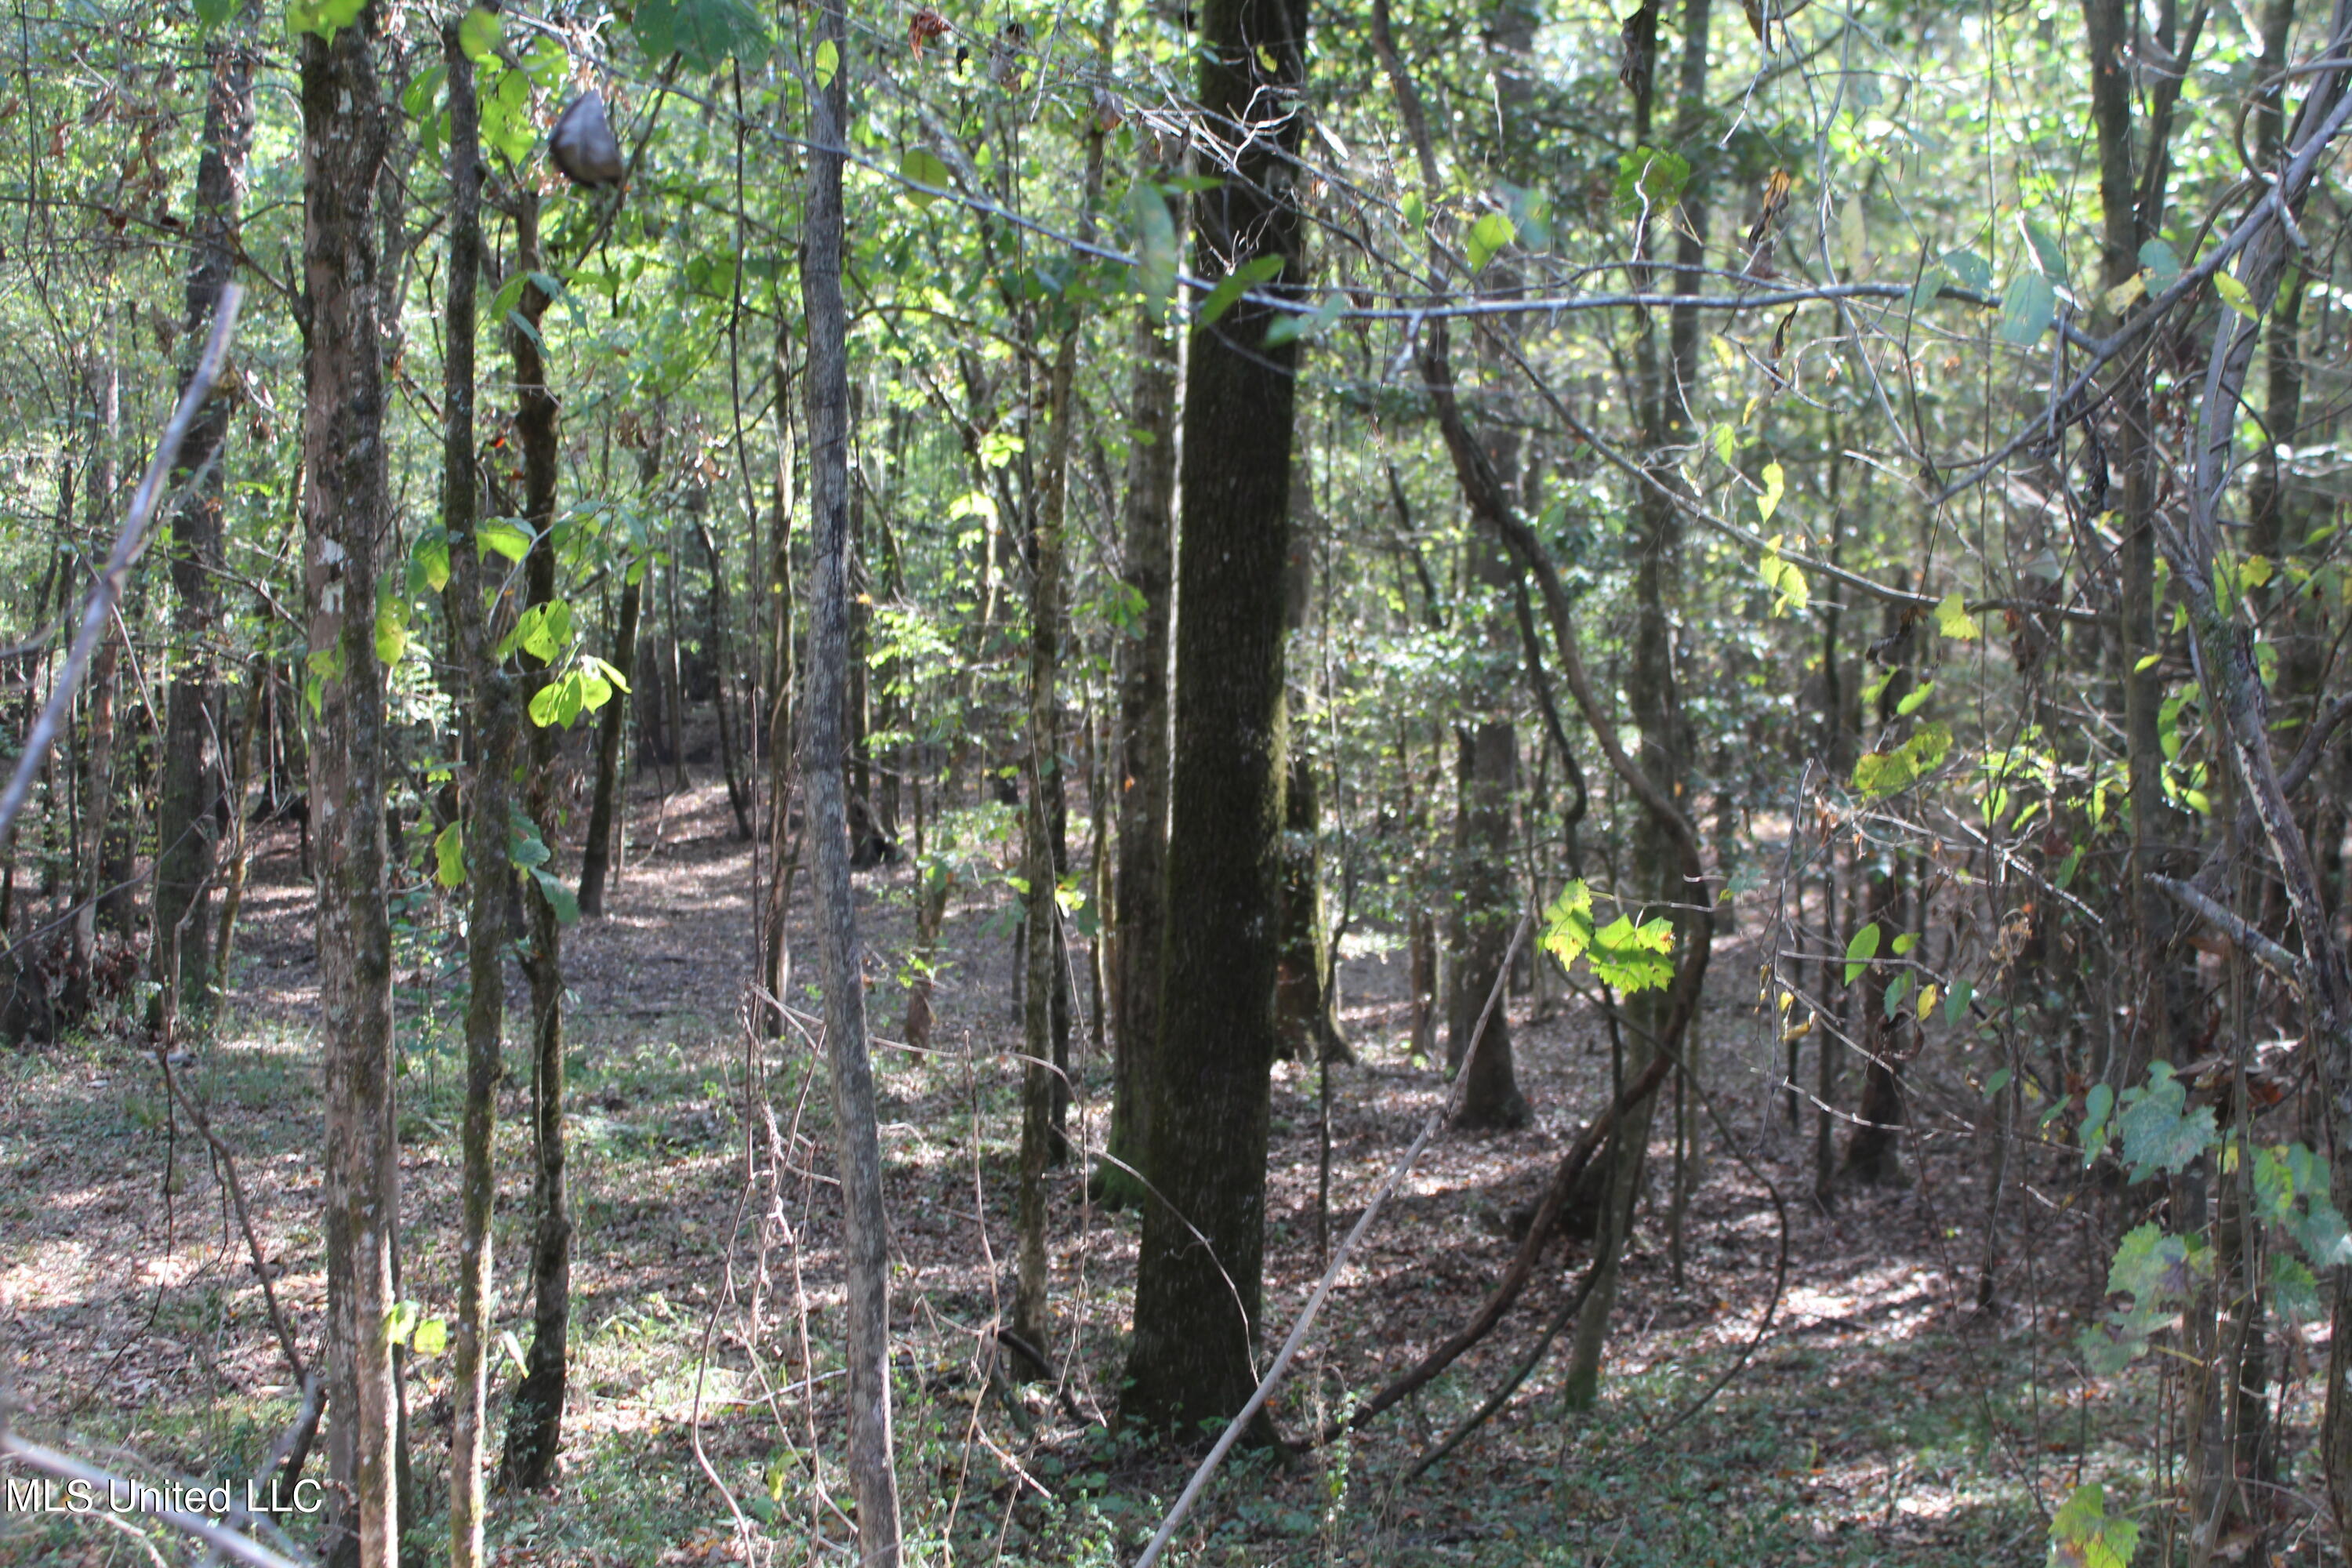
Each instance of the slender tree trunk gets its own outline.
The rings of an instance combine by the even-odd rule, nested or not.
[[[774,352],[776,471],[768,592],[773,617],[768,724],[770,774],[768,830],[771,870],[763,917],[761,977],[769,994],[781,1004],[785,998],[790,974],[789,910],[798,869],[798,851],[788,828],[796,768],[794,683],[798,676],[793,647],[793,578],[791,542],[795,506],[795,453],[786,390],[790,382],[790,327],[780,314]],[[785,1024],[780,1011],[766,1009],[770,1029],[780,1035]],[[928,1043],[915,1037],[916,1016],[910,997],[907,1026],[911,1044]]]
[[[309,809],[317,829],[318,939],[327,1110],[325,1175],[331,1480],[333,1484],[327,1561],[387,1568],[397,1563],[400,1531],[396,1495],[398,1400],[392,1348],[383,1327],[396,1298],[394,1259],[399,1205],[385,826],[385,674],[373,637],[379,572],[392,529],[382,363],[383,286],[378,246],[380,181],[394,132],[379,70],[382,17],[373,0],[331,42],[310,34],[300,38],[307,326],[305,449],[306,593],[310,649],[305,678],[316,730],[310,749]]]
[[[525,966],[532,1004],[533,1205],[536,1220],[532,1251],[533,1335],[510,1410],[500,1468],[501,1485],[534,1490],[550,1483],[558,1454],[568,1379],[571,1232],[563,1123],[565,1088],[560,922],[556,908],[536,878],[523,890],[530,938]],[[524,520],[538,537],[524,564],[527,605],[533,607],[553,602],[556,567],[553,535],[558,468],[558,405],[549,386],[538,328],[551,300],[535,282],[522,289],[517,307],[529,327],[512,326],[508,338],[517,385],[516,426],[523,468]],[[559,842],[554,785],[556,727],[533,724],[529,733],[524,805],[551,855]],[[517,269],[527,274],[543,269],[538,228],[539,197],[528,192],[519,201],[516,224]],[[547,679],[543,666],[525,653],[526,678],[518,700],[525,705]]]
[[[98,933],[115,906],[109,895],[110,833],[115,791],[115,707],[121,646],[118,628],[109,628],[92,664],[87,682],[83,752],[79,769],[82,810],[78,834],[72,934],[64,1009],[67,1019],[79,1022],[90,1010]],[[120,418],[120,369],[112,353],[111,306],[100,357],[90,363],[89,390],[95,426],[84,506],[92,533],[104,536],[117,485],[116,457]]]
[[[1287,763],[1276,1002],[1278,1055],[1292,1060],[1325,1062],[1352,1059],[1339,1025],[1330,962],[1331,932],[1324,897],[1321,806],[1317,750],[1311,744],[1293,743]],[[1307,627],[1314,597],[1315,510],[1311,503],[1311,477],[1302,454],[1295,454],[1291,491],[1292,543],[1286,569],[1286,641],[1299,642]],[[1294,735],[1313,734],[1315,708],[1312,685],[1303,679],[1285,700],[1292,706]]]
[[[583,846],[579,900],[583,917],[602,917],[614,841],[614,818],[620,796],[620,764],[627,714],[634,702],[631,690],[617,690],[599,717],[596,770],[588,828]],[[625,680],[634,687],[635,656],[644,576],[649,566],[640,556],[632,555],[626,563],[616,632],[610,663]]]
[[[1057,891],[1066,856],[1058,680],[1065,596],[1065,523],[1075,416],[1071,395],[1085,319],[1078,315],[1065,325],[1047,384],[1048,429],[1033,540],[1028,712],[1031,759],[1024,859],[1027,983],[1024,1024],[1024,1048],[1015,1331],[1034,1352],[1047,1352],[1047,1212],[1043,1173],[1058,1155],[1068,1061],[1067,970]],[[1094,207],[1102,184],[1105,137],[1091,120],[1086,142],[1084,195],[1078,242],[1092,244]],[[1116,18],[1115,0],[1099,44],[1107,58]]]
[[[224,785],[228,809],[227,866],[223,877],[224,890],[215,935],[211,945],[215,989],[225,991],[228,985],[235,935],[248,869],[249,834],[247,798],[250,792],[256,737],[267,721],[270,687],[274,679],[272,663],[266,654],[253,659]]]
[[[715,671],[713,700],[725,785],[739,839],[749,842],[753,836],[748,794],[739,763],[727,691],[730,668],[725,560],[704,521],[708,504],[708,490],[698,485],[688,495],[687,510],[710,566],[709,624],[711,655]]]
[[[1635,621],[1627,695],[1645,773],[1678,793],[1687,767],[1687,748],[1672,642],[1683,522],[1675,501],[1645,485],[1636,505],[1633,534]],[[1622,1251],[1631,1232],[1655,1100],[1645,1098],[1623,1115],[1612,1139],[1605,1206],[1596,1248],[1596,1278],[1579,1314],[1563,1398],[1571,1408],[1587,1408],[1596,1400],[1608,1323],[1615,1304]],[[1679,306],[1672,312],[1663,363],[1654,327],[1646,325],[1635,349],[1638,409],[1651,461],[1666,466],[1668,449],[1689,438],[1688,395],[1697,381],[1699,324],[1695,311]],[[1685,270],[1704,265],[1707,182],[1699,134],[1706,101],[1710,0],[1685,0],[1682,19],[1684,45],[1674,139],[1697,160],[1685,193],[1675,260]],[[1650,812],[1635,825],[1632,885],[1652,906],[1680,911],[1706,901],[1704,887],[1691,882],[1681,843],[1656,812]],[[1628,999],[1629,1034],[1626,1078],[1642,1077],[1660,1047],[1676,1045],[1668,1022],[1673,1005],[1666,992],[1651,991]],[[1711,915],[1675,914],[1676,949],[1686,948]],[[1636,145],[1647,142],[1651,84],[1636,81]],[[1654,50],[1641,69],[1654,70]]]
[[[499,1090],[503,1080],[504,956],[508,942],[510,788],[518,727],[515,694],[496,652],[505,626],[488,622],[477,527],[479,507],[475,468],[477,307],[481,265],[479,143],[474,70],[454,22],[443,29],[449,109],[450,227],[444,377],[443,523],[448,533],[451,570],[446,597],[457,655],[466,662],[469,693],[471,802],[463,815],[467,900],[467,1097],[462,1131],[457,1315],[450,1346],[453,1411],[448,1523],[452,1568],[480,1568],[485,1559],[484,1530],[488,1374],[492,1357],[494,1153]]]
[[[838,63],[831,81],[809,93],[808,183],[801,279],[808,343],[807,391],[814,533],[803,769],[815,854],[818,943],[844,1216],[843,1257],[847,1299],[845,1352],[849,1403],[848,1468],[858,1510],[859,1552],[866,1568],[896,1568],[901,1553],[898,1501],[893,1458],[886,1211],[849,855],[844,726],[849,692],[849,401],[844,267],[843,155],[851,58],[845,0],[820,0],[812,31]]]
[[[168,697],[163,783],[158,802],[152,973],[157,983],[156,1021],[167,1029],[177,1013],[205,1014],[213,977],[208,897],[215,872],[217,803],[222,788],[219,730],[225,725],[217,672],[225,483],[220,463],[231,408],[226,399],[214,399],[199,413],[184,440],[173,480],[195,481],[173,521],[172,578],[178,605],[176,629],[184,644]],[[219,37],[210,45],[211,68],[193,216],[194,254],[186,281],[184,320],[191,357],[181,382],[184,387],[234,261],[234,238],[253,123],[253,53],[241,38]]]
[[[1166,942],[1148,1173],[1164,1200],[1145,1206],[1125,1415],[1146,1426],[1191,1434],[1202,1418],[1230,1418],[1256,1385],[1253,1353],[1261,1299],[1275,966],[1287,738],[1282,657],[1297,345],[1263,346],[1274,311],[1244,302],[1192,343],[1182,458],[1183,534],[1180,550]],[[1305,88],[1307,12],[1297,0],[1213,0],[1201,10],[1200,102],[1223,124],[1264,124],[1266,103],[1293,102]],[[1196,268],[1210,274],[1268,255],[1293,266],[1302,251],[1298,212],[1271,193],[1290,188],[1276,173],[1301,129],[1292,114],[1250,134],[1234,176],[1195,201]]]
[[[2118,666],[2125,696],[2125,723],[2132,840],[2131,899],[2139,1003],[2122,1070],[2131,1079],[2150,1058],[2179,1059],[2171,1037],[2185,1003],[2173,955],[2175,923],[2170,906],[2148,878],[2177,869],[2177,857],[2164,847],[2182,841],[2181,822],[2164,794],[2158,726],[2164,679],[2154,660],[2161,647],[2156,623],[2154,510],[2158,489],[2147,358],[2135,353],[2116,379],[2114,399],[2116,446],[2112,468],[2120,472],[2121,586]],[[2131,120],[2134,93],[2126,58],[2137,13],[2125,0],[2084,0],[2103,216],[2103,285],[2112,290],[2139,272],[2138,250],[2148,235],[2139,207]]]
[[[1165,926],[1169,766],[1169,694],[1179,387],[1184,335],[1144,316],[1136,324],[1129,418],[1133,433],[1126,477],[1122,577],[1139,611],[1135,634],[1118,645],[1119,721],[1118,862],[1116,873],[1115,1089],[1107,1161],[1097,1184],[1101,1201],[1116,1206],[1143,1199],[1136,1176],[1147,1164],[1160,1030],[1160,978]],[[1176,172],[1146,154],[1139,178],[1151,183]]]

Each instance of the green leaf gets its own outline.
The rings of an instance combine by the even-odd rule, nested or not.
[[[422,1321],[415,1325],[410,1339],[411,1348],[420,1355],[436,1357],[446,1353],[448,1341],[448,1330],[446,1321],[436,1318]]]
[[[1688,182],[1691,169],[1687,160],[1677,153],[1643,145],[1620,155],[1614,195],[1619,216],[1629,220],[1641,217],[1645,211],[1654,213],[1676,202]]]
[[[1265,346],[1275,347],[1297,339],[1310,340],[1319,336],[1338,321],[1349,303],[1347,293],[1338,289],[1328,290],[1314,312],[1283,314],[1269,327]]]
[[[1973,1000],[1974,993],[1972,982],[1964,978],[1954,982],[1944,1002],[1945,1021],[1948,1026],[1956,1026],[1968,1011]]]
[[[1944,762],[1953,742],[1949,727],[1938,721],[1920,726],[1911,737],[1892,751],[1869,752],[1856,762],[1852,777],[1853,787],[1868,798],[1878,799],[1906,788]]]
[[[1737,431],[1728,421],[1717,424],[1710,433],[1714,449],[1720,461],[1727,467],[1734,467],[1738,445]]]
[[[1244,264],[1217,284],[1199,307],[1194,319],[1195,327],[1205,328],[1221,319],[1246,291],[1276,277],[1283,269],[1285,258],[1278,254],[1257,258]]]
[[[403,90],[399,101],[403,110],[410,119],[422,121],[435,110],[447,73],[446,65],[434,65],[419,72]]]
[[[2104,1490],[2097,1483],[2077,1486],[2052,1520],[2050,1560],[2054,1568],[2128,1568],[2137,1542],[2139,1528],[2136,1521],[2122,1516],[2110,1517],[2106,1512]]]
[[[466,58],[477,64],[487,64],[496,59],[502,38],[502,23],[497,13],[478,6],[469,11],[461,22],[458,33],[459,46]]]
[[[2269,1305],[2291,1321],[2310,1321],[2323,1314],[2315,1276],[2306,1263],[2285,1253],[2274,1251],[2269,1256]]]
[[[2057,286],[2064,287],[2068,278],[2067,263],[2063,251],[2054,236],[2038,223],[2028,221],[2024,226],[2035,266],[2042,275]]]
[[[484,547],[519,564],[526,559],[536,540],[536,535],[525,525],[517,521],[493,518],[478,524],[475,532],[478,548]]]
[[[443,828],[433,840],[436,864],[436,879],[442,887],[455,889],[466,881],[462,828],[460,823],[453,821]]]
[[[1863,927],[1851,938],[1845,952],[1844,984],[1852,985],[1880,951],[1882,932],[1879,923],[1873,921]]]
[[[1977,619],[1968,615],[1962,595],[1957,590],[1937,604],[1936,612],[1942,635],[1958,640],[1971,640],[1981,635],[1981,626]]]
[[[416,581],[412,586],[436,593],[444,589],[451,577],[451,559],[446,533],[436,529],[430,536],[420,539],[412,554],[411,566]]]
[[[1961,286],[1979,295],[1990,293],[1994,273],[1989,261],[1972,250],[1960,250],[1948,253],[1943,258],[1943,265]]]
[[[1934,690],[1935,681],[1929,680],[1921,683],[1898,701],[1895,710],[1897,717],[1909,717],[1929,700]]]
[[[531,724],[541,728],[552,727],[559,722],[566,689],[572,678],[567,677],[544,684],[532,696],[526,709]]]
[[[422,1317],[421,1306],[413,1300],[397,1301],[385,1314],[383,1327],[387,1342],[401,1346],[408,1343]]]
[[[1465,239],[1465,249],[1469,265],[1474,271],[1483,268],[1492,257],[1512,243],[1517,237],[1516,226],[1504,214],[1490,212],[1480,216],[1472,226]]]
[[[1911,309],[1916,312],[1933,303],[1947,282],[1951,280],[1949,272],[1930,254],[1923,250],[1910,300]]]
[[[1657,916],[1636,924],[1622,915],[1594,933],[1587,957],[1594,974],[1604,983],[1628,994],[1665,988],[1672,982],[1672,927],[1666,919]]]
[[[766,59],[772,43],[760,15],[738,0],[639,0],[634,17],[634,30],[647,58],[657,62],[676,51],[693,72],[707,75],[731,59],[750,67]],[[829,84],[834,70],[822,64],[834,47],[829,39],[819,47],[820,89]]]
[[[534,821],[518,805],[509,804],[509,860],[519,869],[532,870],[545,865],[551,857],[551,852]]]
[[[900,174],[914,184],[944,189],[950,185],[951,175],[948,165],[935,154],[925,149],[912,148],[904,153],[900,164]],[[937,190],[908,189],[907,198],[919,206],[927,206],[938,199]]]
[[[814,56],[813,73],[816,86],[820,91],[829,89],[838,72],[840,61],[839,50],[833,39],[821,40]]]
[[[388,668],[400,662],[409,644],[408,603],[404,596],[394,593],[386,593],[379,598],[373,629],[373,647],[379,660]]]
[[[1989,1101],[1998,1095],[2012,1081],[2013,1074],[2011,1068],[2004,1067],[1998,1069],[1988,1078],[1982,1092],[1985,1099]]]
[[[289,0],[286,16],[289,37],[297,37],[307,34],[318,36],[331,43],[338,30],[353,25],[363,7],[365,0]]]
[[[556,917],[559,925],[568,926],[576,923],[581,916],[577,897],[572,889],[559,879],[541,868],[534,868],[530,873],[539,890]]]
[[[1768,542],[1767,552],[1759,564],[1759,575],[1777,596],[1771,613],[1776,619],[1792,610],[1803,610],[1809,602],[1809,587],[1801,570],[1780,555],[1779,546],[1783,536],[1776,535]]]
[[[2158,289],[2168,288],[2178,280],[2183,269],[2179,258],[2169,244],[2161,238],[2151,238],[2139,247],[2137,258],[2141,266],[2147,269]]]
[[[1545,911],[1543,928],[1538,942],[1543,949],[1553,953],[1564,968],[1571,966],[1589,947],[1594,928],[1591,917],[1592,897],[1588,884],[1580,879],[1568,883]]]
[[[1763,489],[1756,502],[1760,521],[1766,523],[1770,521],[1785,493],[1785,474],[1778,461],[1766,464],[1761,473]]]
[[[2122,1142],[2122,1155],[2134,1183],[2146,1181],[2158,1173],[2177,1173],[2219,1140],[2214,1111],[2209,1105],[2186,1110],[2186,1087],[2175,1075],[2169,1064],[2160,1061],[2150,1064],[2148,1083],[2116,1120],[2116,1131]]]
[[[2003,298],[1999,335],[2004,342],[2020,346],[2033,346],[2049,329],[2055,320],[2056,293],[2051,279],[2040,272],[2023,272],[2011,281]]]
[[[2325,1194],[2324,1180],[2320,1188],[2310,1190],[2304,1209],[2288,1222],[2289,1229],[2311,1263],[2319,1268],[2332,1268],[2352,1260],[2352,1232],[2348,1232],[2343,1218]]]
[[[2092,1163],[2109,1139],[2109,1122],[2116,1099],[2112,1086],[2102,1082],[2092,1085],[2085,1096],[2085,1113],[2077,1131],[2077,1140],[2084,1152],[2084,1163],[2086,1167]]]

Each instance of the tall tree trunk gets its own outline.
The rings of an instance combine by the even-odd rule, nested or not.
[[[559,1448],[568,1379],[569,1271],[572,1232],[566,1174],[561,925],[555,905],[535,876],[523,891],[530,937],[525,965],[532,1004],[533,1205],[536,1218],[532,1252],[533,1332],[524,1372],[514,1395],[500,1466],[501,1485],[534,1490],[550,1483]],[[556,567],[553,534],[558,472],[558,405],[548,384],[539,325],[551,299],[533,281],[522,289],[517,306],[524,322],[508,332],[518,397],[515,421],[523,468],[523,519],[538,536],[524,563],[528,607],[553,602]],[[554,784],[557,730],[550,723],[530,728],[524,805],[551,856],[559,841]],[[527,274],[541,271],[538,195],[524,193],[516,210],[516,270]],[[525,653],[524,704],[547,679],[543,665]]]
[[[1160,1030],[1159,1010],[1165,923],[1169,751],[1169,693],[1175,493],[1179,441],[1178,400],[1184,335],[1143,314],[1135,327],[1129,420],[1133,434],[1127,469],[1121,577],[1139,612],[1135,632],[1118,646],[1119,737],[1115,921],[1115,1089],[1107,1161],[1097,1181],[1100,1199],[1114,1206],[1142,1200],[1142,1189],[1134,1173],[1146,1169]],[[1147,153],[1139,178],[1150,184],[1178,172]]]
[[[173,478],[179,485],[195,479],[173,522],[172,579],[178,604],[176,629],[184,643],[167,700],[163,783],[158,802],[152,973],[158,984],[155,1021],[168,1030],[177,1013],[205,1014],[212,979],[209,891],[215,870],[217,803],[223,784],[217,735],[225,724],[217,671],[225,482],[220,462],[231,406],[226,399],[213,399],[200,411],[184,437]],[[253,125],[253,53],[241,38],[216,37],[210,47],[211,68],[193,217],[194,253],[186,281],[184,318],[190,357],[180,384],[186,385],[222,287],[231,276],[240,198]]]
[[[2124,690],[2124,739],[2131,798],[2131,906],[2140,1000],[2121,1071],[2131,1080],[2150,1059],[2178,1060],[2172,1028],[2186,1008],[2173,946],[2173,911],[2148,877],[2176,873],[2179,858],[2163,847],[2183,840],[2182,822],[2164,795],[2164,753],[2156,732],[2165,680],[2157,667],[2157,574],[2155,431],[2149,428],[2149,366],[2146,355],[2133,355],[2115,384],[2115,466],[2122,474],[2122,638],[2116,655]],[[2139,11],[2124,0],[2083,0],[2082,12],[2091,50],[2091,123],[2098,133],[2098,191],[2103,225],[2099,252],[2105,289],[2116,289],[2140,271],[2140,247],[2149,237],[2131,143],[2131,39]],[[2160,146],[2151,146],[2149,161],[2165,154]]]
[[[1234,1415],[1255,1387],[1253,1353],[1261,1299],[1275,966],[1287,738],[1282,657],[1297,345],[1264,346],[1275,310],[1244,301],[1194,341],[1185,405],[1179,590],[1165,953],[1148,1173],[1162,1198],[1144,1210],[1125,1414],[1147,1426],[1192,1434],[1198,1420]],[[1297,113],[1266,123],[1265,104],[1296,102],[1305,88],[1307,12],[1299,0],[1212,0],[1202,9],[1199,100],[1216,124],[1253,126],[1230,178],[1195,199],[1196,268],[1211,274],[1267,256],[1284,259],[1292,289],[1302,240],[1297,210],[1274,193],[1291,188],[1280,171],[1302,128]]]
[[[803,771],[815,856],[819,962],[834,1103],[836,1163],[843,1194],[850,1475],[858,1510],[859,1552],[865,1568],[896,1568],[902,1551],[891,1420],[887,1223],[856,920],[850,873],[844,728],[849,690],[849,400],[844,268],[843,154],[851,59],[845,0],[823,0],[814,18],[814,47],[830,51],[838,62],[831,81],[809,93],[808,184],[802,262],[803,301],[808,339],[807,392],[814,531]]]
[[[1635,618],[1627,693],[1643,771],[1669,791],[1680,792],[1688,760],[1673,644],[1682,533],[1682,516],[1675,500],[1643,485],[1635,510],[1633,538]],[[1646,1097],[1622,1117],[1611,1141],[1605,1205],[1596,1245],[1596,1276],[1578,1318],[1563,1398],[1572,1409],[1589,1407],[1597,1396],[1602,1354],[1620,1279],[1620,1263],[1634,1215],[1655,1100]],[[1635,349],[1637,407],[1649,461],[1664,468],[1663,482],[1677,484],[1670,449],[1689,440],[1688,394],[1697,382],[1699,324],[1695,310],[1677,306],[1672,312],[1663,359],[1654,325],[1645,321]],[[1685,0],[1682,19],[1684,44],[1674,140],[1694,162],[1683,197],[1674,288],[1705,262],[1708,149],[1699,143],[1706,101],[1710,0]],[[1651,906],[1675,911],[1676,949],[1705,945],[1710,913],[1686,911],[1706,900],[1704,886],[1692,883],[1683,843],[1658,813],[1649,812],[1634,826],[1632,886]],[[1644,1074],[1660,1047],[1675,1047],[1670,993],[1652,990],[1628,999],[1627,1079]],[[1636,79],[1635,146],[1649,141],[1650,82]],[[1655,70],[1654,49],[1636,76]]]
[[[450,1347],[453,1405],[448,1524],[452,1568],[480,1568],[485,1560],[484,1529],[487,1405],[493,1300],[494,1149],[499,1091],[503,1079],[504,959],[509,935],[510,780],[517,739],[516,697],[497,653],[508,616],[488,620],[478,539],[478,489],[475,468],[477,310],[481,259],[478,113],[472,62],[461,47],[459,27],[453,22],[443,29],[449,109],[450,227],[444,377],[443,521],[448,534],[451,569],[446,598],[457,655],[467,665],[471,791],[463,828],[467,884],[467,1094],[462,1131],[457,1315]]]
[[[316,719],[310,752],[309,810],[317,828],[318,939],[327,1110],[325,1179],[331,1478],[333,1485],[327,1561],[387,1568],[397,1563],[400,1530],[396,1495],[398,1400],[392,1348],[383,1328],[396,1298],[394,1263],[399,1200],[384,810],[386,681],[374,635],[381,556],[393,533],[382,363],[383,286],[378,246],[381,178],[394,132],[379,69],[382,16],[373,1],[330,41],[310,34],[300,38],[307,326],[305,447],[306,602],[310,629],[306,704]]]
[[[1058,678],[1064,613],[1066,500],[1075,416],[1071,395],[1085,319],[1081,313],[1066,322],[1047,383],[1048,430],[1031,549],[1032,579],[1028,710],[1031,760],[1024,859],[1027,985],[1024,1018],[1023,1137],[1020,1154],[1018,1264],[1014,1331],[1041,1357],[1047,1354],[1047,1219],[1044,1172],[1059,1159],[1068,1060],[1067,968],[1057,891],[1066,855]],[[1091,245],[1104,162],[1104,136],[1096,121],[1088,120],[1078,244]],[[1107,62],[1116,19],[1115,0],[1099,42]]]

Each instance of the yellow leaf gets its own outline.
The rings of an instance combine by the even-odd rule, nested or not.
[[[1963,595],[1956,590],[1937,604],[1937,610],[1939,628],[1944,636],[1960,640],[1970,640],[1980,635],[1980,627],[1978,622],[1967,613]]]
[[[2136,274],[2122,284],[2107,291],[2105,297],[2105,306],[2111,313],[2119,316],[2132,304],[2146,295],[2147,289],[2144,274]]]
[[[1776,462],[1766,464],[1762,471],[1763,491],[1757,500],[1760,521],[1769,523],[1785,492],[1785,481],[1783,468]]]

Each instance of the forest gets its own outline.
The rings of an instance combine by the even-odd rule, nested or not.
[[[5,1563],[1130,1565],[2340,1564],[2351,1558],[2352,1063],[2352,0],[14,0],[0,39],[0,1552]]]

